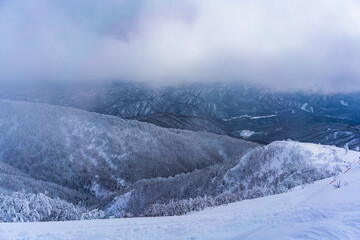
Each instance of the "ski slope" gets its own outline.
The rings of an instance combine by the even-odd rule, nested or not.
[[[137,239],[250,239],[360,239],[360,164],[358,160],[360,155],[358,152],[350,151],[346,154],[342,152],[342,159],[344,163],[342,167],[343,172],[334,178],[328,178],[303,187],[299,186],[286,193],[256,199],[240,201],[226,206],[222,206],[183,216],[147,218],[137,218],[79,221],[31,223],[0,223],[0,239]],[[316,145],[307,145],[315,150]],[[338,183],[341,188],[334,188]],[[343,149],[338,149],[338,153]]]

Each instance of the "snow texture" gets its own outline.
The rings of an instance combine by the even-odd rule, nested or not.
[[[254,133],[255,135],[255,132],[250,130],[243,130],[240,132],[240,136],[244,137],[244,138],[252,136]]]
[[[342,100],[340,100],[340,104],[346,107],[350,106],[349,105],[346,101]]]
[[[360,166],[359,161],[360,153],[352,151],[347,152],[343,149],[302,143],[288,143],[308,150],[309,161],[313,161],[319,165],[328,167],[338,161],[342,170],[337,176],[321,180],[309,185],[296,187],[286,193],[249,200],[242,201],[182,216],[166,217],[98,220],[59,222],[29,223],[0,223],[0,239],[115,239],[266,239],[360,239],[360,196],[359,192],[360,184]]]
[[[145,218],[119,219],[42,223],[22,223],[0,224],[0,239],[7,239],[130,239],[360,239],[360,194],[356,194],[360,186],[360,167],[358,163],[353,163],[351,169],[346,173],[339,174],[337,181],[347,183],[339,188],[335,188],[329,183],[332,178],[319,181],[304,188],[298,187],[287,193],[256,199],[243,201],[183,216],[169,217]]]

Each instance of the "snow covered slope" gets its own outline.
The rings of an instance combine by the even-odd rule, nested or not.
[[[0,239],[141,239],[360,239],[360,165],[359,161],[360,153],[332,147],[290,142],[281,143],[291,145],[308,150],[307,155],[310,161],[322,166],[329,166],[336,161],[341,170],[337,176],[318,181],[313,184],[295,187],[290,192],[250,200],[246,200],[182,216],[146,218],[115,219],[83,221],[32,223],[0,223]]]
[[[118,219],[84,221],[40,223],[0,223],[0,239],[138,239],[268,239],[360,239],[360,165],[357,161],[359,153],[352,153],[343,158],[351,169],[344,173],[340,173],[332,184],[333,178],[325,179],[303,187],[296,187],[291,192],[251,200],[247,200],[183,216],[173,217]],[[333,187],[338,181],[342,182],[340,188]]]

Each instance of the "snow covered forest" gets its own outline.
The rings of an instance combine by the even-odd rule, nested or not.
[[[360,240],[360,0],[275,0],[160,1],[142,0],[63,1],[59,0],[0,0],[0,240],[275,240]]]
[[[121,217],[182,215],[186,213],[233,202],[286,192],[295,187],[308,185],[315,181],[337,175],[344,166],[343,155],[347,153],[344,149],[287,141],[274,142],[266,146],[243,140],[205,132],[193,132],[181,130],[160,128],[151,124],[69,108],[40,104],[0,100],[0,222],[25,221],[53,221]]]
[[[347,164],[351,164],[351,168],[348,172],[339,174],[334,183],[341,183],[341,188],[336,188],[329,184],[333,178],[317,181],[313,184],[297,187],[286,193],[242,201],[181,216],[164,217],[107,219],[87,221],[43,222],[30,223],[0,224],[0,238],[12,240],[19,239],[49,240],[56,239],[82,240],[115,239],[164,240],[208,239],[212,240],[221,239],[268,240],[279,239],[315,239],[319,240],[340,239],[346,239],[358,240],[360,233],[360,195],[356,194],[360,186],[360,165],[352,160],[360,157],[359,153],[350,152],[345,156],[342,150],[341,155]],[[310,149],[315,149],[319,146],[308,145]]]

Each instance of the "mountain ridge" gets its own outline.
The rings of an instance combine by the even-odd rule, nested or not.
[[[98,83],[93,86],[84,86],[80,84],[54,88],[50,86],[39,89],[16,89],[0,91],[0,97],[10,99],[18,99],[35,102],[46,102],[55,105],[70,106],[90,111],[112,115],[127,119],[134,119],[155,124],[162,127],[193,130],[198,131],[207,131],[258,142],[269,143],[276,140],[285,140],[290,139],[305,142],[321,143],[327,145],[335,145],[341,147],[348,143],[350,149],[357,149],[360,145],[360,106],[360,94],[336,94],[328,95],[317,93],[294,92],[290,93],[284,93],[274,92],[260,87],[243,84],[190,84],[173,87],[165,87],[153,88],[145,84],[137,83],[114,82],[109,84]],[[242,136],[241,131],[255,132],[251,135]],[[258,118],[271,115],[273,118]],[[239,118],[239,116],[251,116],[248,118]]]

